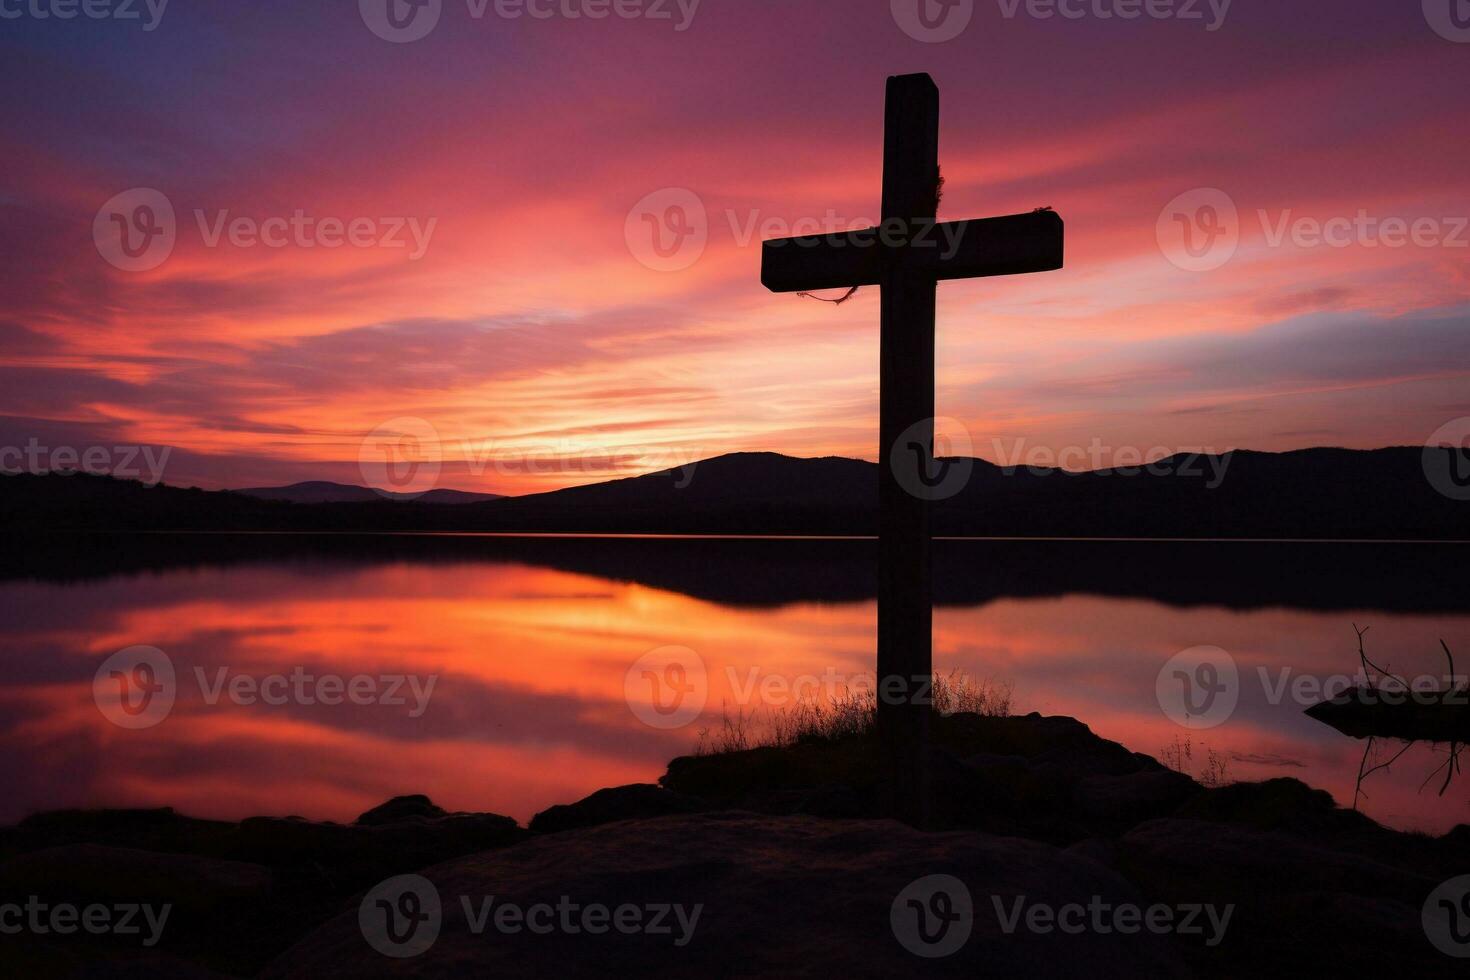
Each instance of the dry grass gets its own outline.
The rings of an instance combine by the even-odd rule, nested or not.
[[[1176,734],[1172,744],[1165,746],[1161,755],[1161,761],[1169,768],[1195,779],[1206,788],[1217,788],[1233,782],[1229,776],[1229,764],[1225,757],[1206,745],[1202,745],[1206,753],[1198,773],[1194,773],[1194,748],[1191,737],[1182,737]]]
[[[876,726],[877,698],[871,687],[855,692],[842,692],[824,699],[806,698],[788,706],[765,709],[737,709],[733,715],[726,705],[719,730],[701,729],[695,755],[714,755],[765,747],[781,748],[811,742],[836,740],[870,734]],[[934,710],[941,715],[969,713],[1001,718],[1011,713],[1012,685],[1007,682],[978,681],[956,670],[934,677],[932,695]]]

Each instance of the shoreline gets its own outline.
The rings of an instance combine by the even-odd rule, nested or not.
[[[525,826],[493,813],[447,813],[422,796],[397,797],[346,824],[260,816],[235,821],[199,820],[164,810],[52,810],[0,831],[0,897],[39,896],[47,902],[138,901],[170,905],[172,916],[157,946],[145,948],[116,937],[67,943],[59,937],[25,936],[4,948],[27,965],[120,964],[161,958],[164,975],[238,976],[363,975],[392,964],[366,940],[359,921],[365,895],[397,876],[416,875],[453,892],[534,898],[579,891],[605,899],[673,890],[705,908],[681,962],[698,963],[721,943],[742,888],[769,889],[766,900],[740,914],[783,936],[812,913],[793,904],[833,887],[836,870],[812,865],[802,854],[869,841],[848,859],[844,893],[867,914],[886,916],[900,886],[955,866],[968,869],[970,892],[1069,896],[1081,875],[1116,902],[1235,905],[1234,921],[1214,946],[1180,935],[1129,944],[1092,936],[1119,963],[1183,975],[1228,976],[1259,967],[1262,948],[1289,959],[1295,971],[1341,957],[1343,967],[1392,951],[1432,977],[1455,963],[1424,940],[1419,904],[1451,872],[1470,870],[1470,824],[1437,837],[1390,830],[1292,778],[1210,787],[1094,734],[1074,718],[951,715],[935,727],[934,827],[920,832],[885,819],[875,810],[874,745],[867,735],[673,759],[659,783],[612,787],[538,813]],[[416,975],[452,975],[462,955],[489,969],[513,954],[550,971],[578,973],[608,951],[597,944],[484,943],[460,913],[447,908],[438,945],[412,960]],[[860,956],[901,967],[920,963],[893,933],[857,939]],[[1002,930],[971,941],[974,955],[1009,957],[1028,942]],[[621,951],[657,974],[669,951],[643,936]],[[1051,950],[1075,969],[1100,954]],[[1337,937],[1333,950],[1302,941],[1301,936]]]

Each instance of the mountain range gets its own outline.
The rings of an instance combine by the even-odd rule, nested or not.
[[[20,475],[0,479],[0,528],[15,530],[352,530],[587,533],[871,535],[877,528],[877,463],[837,457],[802,459],[771,453],[737,453],[646,475],[532,495],[464,501],[473,495],[453,490],[411,501],[389,500],[366,488],[212,491],[156,486],[87,475]],[[1281,453],[1237,451],[1220,455],[1179,454],[1143,470],[1111,469],[1082,473],[1040,468],[1004,468],[980,459],[948,461],[970,472],[955,494],[934,504],[935,535],[1000,537],[1293,538],[1470,540],[1470,503],[1442,494],[1425,474],[1423,447],[1394,447],[1376,450],[1310,449]]]
[[[502,495],[447,489],[433,489],[421,495],[398,493],[361,486],[322,481],[305,481],[285,486],[238,489],[232,492],[260,499],[307,504],[336,503],[374,503],[384,500],[430,504],[456,505],[501,499]]]

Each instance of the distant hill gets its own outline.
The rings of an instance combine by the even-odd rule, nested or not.
[[[501,499],[500,495],[445,489],[434,489],[420,495],[389,492],[361,486],[322,481],[306,481],[287,486],[239,489],[232,492],[260,499],[309,504],[332,503],[371,503],[387,500],[399,502],[416,502],[424,504],[456,505]]]
[[[389,501],[374,493],[362,501],[299,503],[240,492],[189,490],[81,475],[11,476],[0,479],[0,529],[388,530],[615,533],[871,535],[877,528],[877,465],[838,457],[800,459],[767,452],[724,455],[682,468],[553,492],[440,506],[428,501]],[[1294,538],[1470,540],[1470,504],[1439,494],[1424,473],[1422,447],[1399,447],[1376,450],[1311,449],[1284,453],[1234,452],[1218,456],[1178,455],[1146,471],[1105,470],[1079,474],[1047,469],[1005,469],[980,459],[948,461],[970,471],[958,492],[934,505],[935,535],[1001,537]]]

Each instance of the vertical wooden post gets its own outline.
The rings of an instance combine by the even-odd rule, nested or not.
[[[935,377],[935,280],[904,269],[902,261],[891,261],[882,274],[880,361],[880,576],[877,661],[879,738],[884,751],[890,813],[918,827],[927,823],[929,790],[927,750],[930,716],[927,681],[932,675],[932,599],[929,501],[901,484],[894,465],[923,467],[932,454]],[[936,218],[938,189],[938,90],[928,75],[890,77],[887,88],[882,206],[885,230],[897,223],[922,227]],[[913,460],[911,443],[920,443],[925,460]]]

